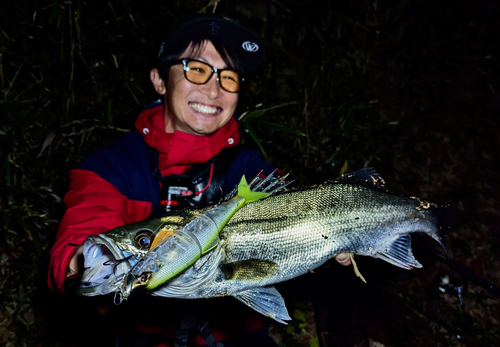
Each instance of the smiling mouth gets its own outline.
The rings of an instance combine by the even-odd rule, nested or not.
[[[191,108],[197,112],[206,114],[211,115],[216,115],[222,112],[222,109],[219,107],[210,106],[199,103],[190,102],[189,105]]]

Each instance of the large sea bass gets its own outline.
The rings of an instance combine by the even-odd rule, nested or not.
[[[247,205],[234,214],[219,235],[221,240],[215,249],[203,256],[192,266],[151,293],[160,296],[191,299],[224,296],[233,296],[259,312],[280,322],[290,319],[282,298],[271,285],[297,277],[324,264],[329,259],[342,252],[379,258],[406,269],[421,266],[412,254],[410,232],[424,232],[439,241],[439,233],[454,223],[455,210],[448,207],[440,207],[417,199],[391,195],[386,192],[383,179],[373,169],[362,169],[321,185],[274,195]],[[137,282],[137,274],[121,273],[111,279],[117,283],[126,282],[125,291],[132,291],[132,284]],[[148,273],[143,273],[144,281],[146,286]]]

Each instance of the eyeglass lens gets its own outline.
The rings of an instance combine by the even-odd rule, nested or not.
[[[189,69],[185,69],[185,75],[188,80],[193,83],[199,84],[203,84],[208,82],[212,75],[212,67],[209,65],[199,61],[192,60],[188,61],[186,65]],[[236,71],[230,70],[219,70],[219,78],[221,87],[225,90],[229,92],[235,92],[239,91],[240,87],[240,79],[239,75]]]

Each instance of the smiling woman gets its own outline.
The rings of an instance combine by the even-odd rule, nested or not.
[[[276,168],[264,161],[258,153],[240,145],[239,128],[234,115],[244,77],[254,72],[263,57],[264,51],[260,38],[251,31],[231,21],[213,16],[199,15],[182,20],[171,29],[160,48],[157,67],[151,70],[150,78],[161,99],[149,105],[139,116],[135,124],[136,130],[86,159],[70,176],[70,188],[64,199],[67,209],[60,225],[55,245],[52,249],[48,285],[54,290],[64,293],[64,280],[70,276],[72,281],[80,276],[89,260],[87,253],[83,262],[82,244],[89,236],[103,234],[112,229],[139,222],[156,215],[184,207],[202,206],[219,201],[234,188],[244,175],[249,180],[259,173],[267,175]],[[198,344],[218,344],[221,340],[236,346],[250,345],[275,346],[274,342],[267,334],[267,328],[253,313],[245,312],[241,306],[230,314],[221,314],[221,307],[210,309],[215,315],[230,317],[235,327],[228,329],[226,324],[218,324],[222,328],[217,331],[218,341],[212,334],[212,322],[216,327],[219,321],[200,316],[203,310],[198,307],[191,309],[199,320],[194,328],[191,323],[194,318],[192,313],[182,319],[181,327],[176,331],[172,328],[186,306],[185,302],[162,302],[157,305],[161,312],[154,314],[149,307],[145,318],[138,311],[131,314],[139,320],[149,321],[153,315],[162,329],[168,329],[173,334],[151,338],[140,333],[136,326],[131,326],[125,338],[119,334],[117,346],[154,346],[159,341],[184,347],[190,335],[202,334]],[[103,264],[109,262],[108,254],[91,253]],[[172,313],[165,322],[160,319],[168,309]]]
[[[152,69],[150,76],[157,93],[164,96],[165,104],[164,117],[166,133],[173,133],[177,130],[196,135],[210,135],[220,129],[232,118],[238,102],[238,94],[224,89],[218,74],[213,74],[203,83],[195,83],[189,80],[185,69],[180,64],[171,65],[167,83],[161,78],[158,69]],[[226,64],[210,41],[205,41],[200,52],[190,47],[182,54],[180,58],[191,58],[203,61],[213,66],[220,71],[227,68]],[[234,71],[235,76],[239,74]]]

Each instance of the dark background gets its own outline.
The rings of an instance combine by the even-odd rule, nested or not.
[[[254,29],[263,37],[267,51],[266,60],[241,96],[238,112],[268,110],[260,117],[246,117],[242,123],[246,143],[257,149],[261,148],[272,163],[296,177],[300,184],[319,183],[365,166],[373,166],[381,173],[390,192],[458,206],[463,212],[462,226],[443,240],[456,266],[453,271],[438,255],[439,246],[423,237],[414,237],[414,255],[425,267],[408,272],[377,260],[358,257],[358,265],[369,284],[364,284],[348,269],[331,262],[311,274],[278,286],[294,319],[288,326],[271,323],[274,338],[285,346],[499,346],[500,297],[499,228],[500,68],[500,2],[491,0],[465,1],[416,1],[221,0],[214,11]],[[156,98],[148,77],[163,35],[179,15],[213,11],[214,1],[141,1],[129,0],[93,1],[3,1],[0,7],[0,145],[1,162],[0,239],[0,346],[48,346],[75,345],[95,338],[97,329],[106,329],[106,320],[82,311],[86,303],[57,296],[47,289],[46,280],[49,252],[65,207],[61,201],[68,186],[68,174],[83,158],[131,130],[140,109]],[[440,292],[436,278],[450,273],[456,286],[464,284],[464,311],[452,287]]]

